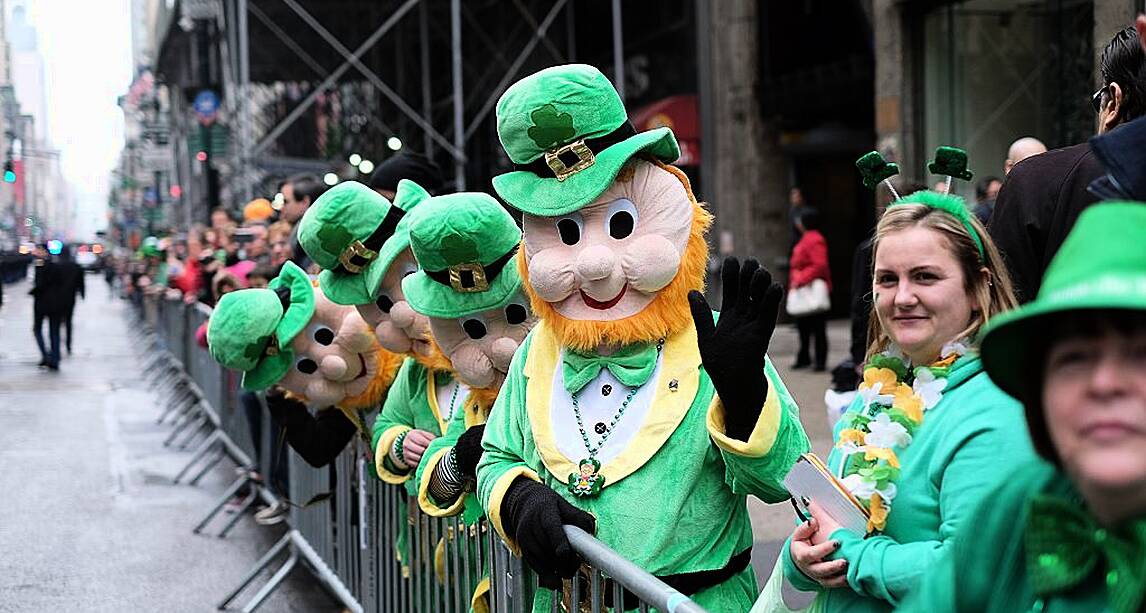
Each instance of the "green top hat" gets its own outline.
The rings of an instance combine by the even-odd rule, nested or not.
[[[607,78],[596,68],[581,63],[548,68],[522,79],[506,90],[496,106],[497,128],[500,141],[516,170],[493,178],[493,185],[498,194],[513,207],[533,215],[556,216],[578,210],[595,199],[611,184],[626,161],[644,150],[668,164],[679,158],[679,147],[670,129],[664,127],[637,134],[628,119],[621,97]]]
[[[311,205],[301,220],[298,231],[299,242],[309,257],[323,269],[319,279],[324,294],[333,302],[344,305],[366,304],[372,301],[390,264],[409,244],[407,214],[421,201],[429,197],[428,193],[413,181],[401,180],[393,204],[363,184],[352,181],[343,182],[324,193]]]
[[[403,280],[402,288],[408,302],[415,311],[434,318],[456,318],[484,310],[502,307],[518,294],[522,281],[512,261],[522,237],[510,214],[491,196],[483,193],[467,192],[431,198],[410,216],[410,244],[421,269]]]
[[[981,355],[985,370],[999,387],[1013,396],[1023,398],[1029,393],[1025,372],[1031,360],[1041,360],[1043,356],[1031,355],[1038,345],[1030,341],[1047,335],[1047,321],[1064,312],[1092,310],[1121,310],[1146,311],[1146,250],[1140,247],[1146,243],[1146,204],[1133,202],[1108,202],[1092,206],[1084,211],[1048,267],[1036,299],[1020,308],[994,318],[988,326],[981,344]]]
[[[293,363],[294,355],[290,343],[312,318],[315,309],[313,284],[307,274],[295,264],[287,262],[279,276],[270,282],[267,289],[245,289],[226,294],[218,303],[209,320],[207,336],[209,350],[213,358],[223,366],[243,371],[242,387],[251,390],[265,389],[283,378]]]

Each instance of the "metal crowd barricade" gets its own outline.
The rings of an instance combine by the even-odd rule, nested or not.
[[[422,513],[403,487],[386,484],[371,475],[364,442],[356,437],[330,465],[315,469],[293,451],[288,454],[290,508],[287,531],[219,605],[224,610],[282,556],[286,558],[241,610],[252,611],[259,607],[295,567],[301,562],[348,611],[371,613],[469,612],[474,588],[489,571],[488,605],[493,613],[531,612],[537,587],[535,577],[510,551],[485,520],[468,527],[460,516],[436,519]],[[166,388],[168,401],[181,403],[175,425],[203,420],[211,429],[177,477],[176,482],[198,466],[192,485],[223,459],[229,457],[240,467],[252,468],[253,445],[262,445],[262,475],[271,475],[267,461],[278,441],[272,440],[270,417],[264,415],[260,440],[253,442],[238,400],[239,386],[236,374],[219,366],[195,340],[195,332],[210,316],[210,308],[161,298],[144,300],[141,316],[156,323],[150,344],[158,356],[147,362],[178,370],[180,376]],[[553,594],[551,612],[618,611],[611,605],[624,602],[625,589],[637,597],[636,610],[682,613],[704,613],[698,605],[581,530],[566,525],[566,536],[585,561],[581,572],[569,585],[566,602],[561,592]],[[273,504],[275,497],[244,470],[195,529],[199,533],[218,513],[226,502],[246,485],[257,492],[218,534],[224,536],[257,498]],[[399,560],[399,536],[404,536],[403,559]]]

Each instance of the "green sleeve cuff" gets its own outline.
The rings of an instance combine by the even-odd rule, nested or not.
[[[778,563],[782,564],[783,572],[785,580],[798,590],[805,592],[815,592],[821,590],[821,586],[815,581],[803,573],[797,566],[791,556],[791,538],[789,537],[783,544]]]

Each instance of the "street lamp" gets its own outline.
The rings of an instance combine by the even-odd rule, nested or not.
[[[324,175],[323,180],[326,185],[331,186],[336,185],[339,181],[337,174],[333,172],[329,172]]]
[[[353,166],[358,166],[362,161],[362,157],[359,153],[354,153],[349,156],[349,163]]]
[[[401,149],[403,145],[402,141],[396,136],[391,136],[387,141],[387,147],[393,151],[397,151]]]
[[[363,174],[368,175],[373,172],[375,166],[373,162],[367,159],[363,159],[358,166],[358,170]]]

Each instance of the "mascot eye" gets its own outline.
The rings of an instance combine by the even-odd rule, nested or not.
[[[318,369],[317,363],[311,359],[307,358],[302,358],[296,364],[296,368],[301,372],[308,375],[315,373]]]
[[[469,319],[462,323],[463,329],[471,339],[478,340],[484,337],[487,332],[486,327],[483,322],[476,319]]]
[[[315,341],[322,345],[327,346],[333,343],[335,336],[333,330],[323,326],[318,328],[313,332],[313,337]]]
[[[636,225],[638,216],[635,205],[629,199],[618,199],[611,204],[606,215],[606,230],[611,237],[618,240],[625,238],[631,235]]]
[[[575,245],[580,241],[582,233],[583,221],[579,215],[571,215],[557,220],[556,225],[558,232],[563,243],[570,246]]]
[[[391,298],[384,294],[378,296],[378,297],[375,301],[376,306],[384,313],[389,313],[392,308],[394,304]]]
[[[523,323],[527,319],[528,313],[527,309],[523,305],[517,304],[508,304],[505,309],[505,315],[507,323],[511,325],[517,325]]]

